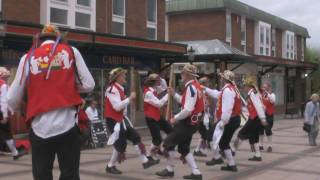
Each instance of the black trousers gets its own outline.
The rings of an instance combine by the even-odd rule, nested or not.
[[[159,146],[162,142],[161,132],[160,132],[161,130],[168,134],[173,130],[172,126],[169,123],[169,122],[162,118],[158,121],[155,120],[151,118],[147,117],[146,118],[146,123],[150,131],[150,133],[152,137],[152,142],[155,146]]]
[[[274,119],[274,117],[275,116],[271,115],[266,114],[266,118],[268,125],[269,126],[263,127],[261,128],[260,135],[264,135],[265,134],[267,136],[271,136],[273,134],[272,131]]]
[[[208,131],[202,121],[200,123],[199,121],[198,130],[199,134],[200,133],[202,141],[203,140],[207,140],[208,138]]]
[[[0,122],[0,141],[4,141],[8,140],[13,139],[13,137],[11,133],[10,122],[9,120],[6,124],[1,124]],[[3,115],[1,111],[0,112],[0,120],[4,119],[3,118]]]
[[[123,153],[125,152],[127,145],[127,140],[131,141],[133,144],[134,145],[139,145],[137,144],[141,143],[141,138],[137,131],[129,124],[128,120],[124,119],[124,122],[126,126],[126,131],[124,128],[122,123],[121,126],[119,135],[119,139],[114,143],[114,147],[118,152]],[[115,126],[117,122],[114,120],[110,118],[107,118],[106,121],[107,126],[108,130],[112,133],[114,132],[114,126]]]
[[[230,118],[229,123],[226,125],[225,126],[223,134],[220,140],[219,145],[220,150],[225,150],[230,149],[230,143],[234,133],[240,126],[241,120],[240,116],[237,116]]]
[[[193,134],[197,131],[197,125],[192,125],[190,121],[190,119],[186,119],[182,120],[179,120],[175,126],[173,127],[173,131],[170,133],[164,141],[163,146],[165,151],[172,151],[174,150],[177,145],[178,147],[178,151],[182,156],[186,156],[190,151],[190,146]]]
[[[261,131],[262,125],[259,118],[257,117],[254,119],[249,119],[244,126],[239,132],[238,137],[242,140],[244,140],[249,139],[249,143],[252,145],[259,142],[259,132]]]
[[[32,168],[34,180],[53,180],[52,172],[54,160],[56,155],[57,155],[59,166],[60,172],[61,172],[59,180],[80,180],[79,173],[80,149],[80,145],[79,128],[76,126],[67,132],[57,136],[46,139],[43,139],[37,136],[31,129],[29,135],[30,140],[32,148]]]

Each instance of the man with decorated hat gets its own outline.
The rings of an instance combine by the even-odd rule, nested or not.
[[[212,147],[213,151],[213,157],[211,161],[206,162],[206,166],[212,166],[220,164],[223,164],[223,162],[220,151],[224,154],[227,160],[227,165],[220,168],[225,171],[232,171],[236,173],[237,169],[230,145],[231,140],[235,131],[239,128],[240,124],[241,104],[241,98],[238,90],[234,81],[235,76],[233,72],[229,70],[225,70],[220,76],[223,87],[220,91],[210,89],[205,87],[205,92],[210,96],[218,99],[215,114],[215,128],[213,136],[213,143]]]
[[[10,76],[10,72],[8,69],[4,67],[0,67],[0,109],[1,107],[0,116],[0,139],[5,141],[6,144],[10,150],[14,160],[16,160],[24,154],[25,153],[18,152],[18,151],[15,146],[15,142],[14,142],[10,127],[9,117],[10,115],[8,108],[7,101],[7,94],[9,86],[7,84],[7,80]]]
[[[122,172],[116,168],[116,163],[119,162],[120,163],[125,160],[125,153],[127,145],[127,140],[131,140],[142,162],[143,169],[146,169],[158,163],[158,161],[156,161],[151,158],[147,158],[146,153],[145,145],[141,142],[141,138],[137,131],[134,129],[132,124],[127,116],[127,107],[136,97],[136,92],[131,92],[130,96],[126,97],[123,85],[127,84],[126,83],[126,75],[127,71],[122,68],[116,68],[111,70],[109,74],[109,85],[106,90],[105,95],[105,105],[104,116],[106,121],[107,127],[112,134],[108,141],[108,145],[113,145],[113,150],[112,155],[106,167],[106,172],[113,174],[122,174]]]
[[[39,35],[36,35],[34,43],[30,51],[21,58],[17,71],[16,76],[8,92],[8,105],[14,110],[18,108],[19,104],[23,101],[25,95],[27,100],[26,118],[26,122],[30,127],[29,137],[32,148],[32,169],[34,180],[53,180],[52,172],[54,159],[57,155],[60,171],[60,180],[79,180],[80,142],[80,138],[79,129],[77,125],[79,106],[83,103],[79,93],[86,93],[92,91],[95,85],[94,80],[87,67],[83,58],[78,49],[67,44],[61,41],[62,37],[57,27],[48,23],[43,29]]]
[[[193,155],[190,151],[190,145],[192,138],[193,134],[197,131],[197,127],[201,120],[203,115],[204,109],[204,102],[200,84],[199,83],[196,78],[198,77],[197,72],[196,66],[190,64],[184,65],[181,75],[182,80],[185,84],[185,88],[182,96],[176,93],[175,94],[173,89],[169,89],[170,92],[179,103],[181,103],[181,111],[177,114],[171,118],[170,122],[174,125],[173,131],[169,133],[163,144],[164,150],[164,154],[167,159],[167,164],[165,169],[156,173],[157,176],[168,178],[174,176],[174,161],[175,147],[178,146],[178,151],[181,155],[181,160],[189,165],[192,171],[190,175],[183,176],[184,179],[195,179],[200,180],[202,179],[202,175],[196,163]]]
[[[144,112],[146,119],[146,123],[150,131],[151,136],[152,138],[152,142],[149,153],[150,158],[156,159],[159,163],[159,159],[157,157],[158,154],[161,154],[161,148],[160,146],[162,142],[161,132],[159,131],[163,131],[167,134],[168,134],[172,131],[172,127],[168,121],[164,119],[161,115],[161,107],[163,107],[167,101],[168,99],[168,94],[164,95],[160,100],[158,97],[157,87],[159,87],[161,82],[160,76],[157,74],[153,73],[149,75],[145,81],[144,86]]]
[[[243,128],[239,131],[238,136],[234,144],[234,145],[237,150],[241,142],[242,141],[248,139],[251,146],[252,152],[254,152],[254,156],[253,157],[248,159],[250,161],[262,161],[262,159],[259,147],[259,134],[260,130],[263,126],[267,126],[265,111],[263,103],[262,98],[257,87],[256,79],[255,77],[251,75],[247,75],[244,79],[243,83],[245,92],[248,94],[247,101],[247,109],[249,113],[249,118]]]

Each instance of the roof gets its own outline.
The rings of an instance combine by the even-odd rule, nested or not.
[[[188,45],[188,50],[191,46],[193,50],[194,49],[196,55],[220,55],[224,54],[225,55],[232,55],[249,56],[247,57],[251,56],[235,48],[231,47],[225,43],[217,39],[213,39],[215,40],[211,40],[191,41],[179,41],[178,43],[184,44]]]
[[[237,0],[171,0],[166,2],[166,12],[170,14],[177,13],[195,12],[204,11],[223,10],[228,9],[235,13],[247,16],[247,17],[257,21],[262,21],[271,24],[277,28],[284,30],[288,30],[293,32],[304,37],[310,37],[307,29],[303,27],[279,17],[258,9],[246,4],[241,2]]]

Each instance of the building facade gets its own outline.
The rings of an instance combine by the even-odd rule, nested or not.
[[[1,18],[0,27],[1,36],[0,47],[1,56],[0,65],[9,67],[14,74],[21,56],[28,51],[32,44],[32,39],[35,34],[40,32],[42,25],[49,23],[57,25],[62,32],[67,32],[67,38],[69,43],[79,49],[85,60],[96,81],[96,86],[93,92],[85,96],[98,101],[101,109],[100,116],[103,112],[104,91],[108,83],[108,73],[112,68],[121,66],[132,70],[135,77],[133,82],[129,81],[128,90],[131,84],[137,84],[136,89],[139,97],[136,106],[137,113],[133,119],[137,119],[136,126],[144,125],[142,93],[141,86],[142,80],[149,71],[159,71],[163,63],[167,57],[182,55],[186,53],[186,45],[165,42],[165,0],[24,0],[23,2],[18,0],[1,0],[0,3]]]
[[[252,74],[257,75],[261,82],[269,82],[277,96],[277,113],[290,113],[290,111],[297,111],[302,103],[306,100],[306,86],[305,75],[309,73],[316,66],[306,62],[305,58],[306,40],[310,37],[307,29],[288,21],[243,3],[236,0],[171,0],[167,2],[167,19],[166,38],[174,42],[184,42],[188,41],[190,46],[193,42],[197,42],[217,39],[225,43],[229,46],[237,49],[251,56],[253,62],[244,60],[240,63],[229,63],[225,61],[220,65],[219,69],[233,69],[239,78],[245,74]]]

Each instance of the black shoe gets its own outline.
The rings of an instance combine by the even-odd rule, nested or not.
[[[272,152],[272,147],[270,145],[267,149],[267,152]]]
[[[149,161],[153,161],[157,162],[158,165],[160,163],[160,159],[156,159],[156,160],[152,158],[154,157],[149,156],[147,156],[147,157]]]
[[[13,155],[13,160],[17,160],[21,157],[27,154],[28,154],[28,152],[23,150],[23,151],[18,152],[18,155],[14,156]]]
[[[118,174],[118,175],[123,173],[115,167],[117,166],[109,167],[107,165],[106,170],[106,172],[112,174]]]
[[[193,155],[196,156],[201,157],[205,157],[208,156],[200,151],[194,151]]]
[[[165,178],[166,177],[173,177],[174,176],[174,172],[171,172],[166,169],[163,170],[158,172],[156,172],[157,177],[158,176],[163,177]]]
[[[254,156],[254,157],[247,159],[250,161],[262,161],[262,159],[263,158],[259,157]]]
[[[159,163],[159,161],[157,160],[151,159],[147,159],[149,160],[145,163],[143,163],[143,168],[146,169]]]
[[[265,149],[264,148],[263,146],[259,146],[259,150],[261,151]]]
[[[235,166],[230,166],[229,165],[221,167],[221,170],[224,171],[228,171],[237,172],[238,171],[237,166],[233,165]]]
[[[230,151],[232,152],[232,156],[235,157],[236,156],[236,152],[234,151]]]
[[[192,174],[184,176],[183,175],[183,179],[187,179],[198,180],[202,180],[202,175],[200,174],[198,175]]]
[[[213,158],[211,161],[206,162],[207,167],[208,166],[212,166],[220,164],[223,164],[223,160],[221,158],[216,160],[216,159]]]

